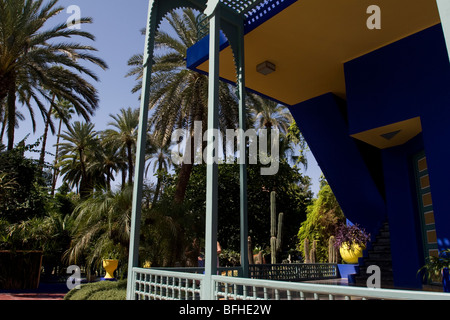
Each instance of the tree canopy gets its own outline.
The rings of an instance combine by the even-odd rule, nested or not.
[[[310,203],[312,196],[309,177],[302,175],[299,170],[288,165],[286,160],[282,160],[278,174],[271,176],[264,176],[260,174],[261,165],[248,165],[248,212],[249,234],[252,238],[252,243],[265,248],[270,245],[270,191],[277,191],[277,211],[284,213],[285,220],[283,232],[284,236],[284,244],[283,248],[285,252],[291,249],[295,249],[297,232],[301,222],[306,218],[306,208]],[[219,184],[218,201],[219,205],[218,220],[218,238],[223,248],[239,251],[240,215],[239,164],[221,164],[219,168]],[[191,227],[192,234],[201,238],[204,232],[204,221],[206,198],[206,165],[195,165],[187,189],[185,202],[187,214],[192,216],[194,221],[199,221]],[[172,196],[174,184],[166,186],[167,192],[165,196]]]
[[[345,222],[345,217],[329,185],[323,177],[321,183],[321,187],[317,198],[313,200],[312,204],[307,207],[307,215],[305,220],[298,231],[298,242],[297,246],[298,250],[305,254],[303,245],[306,238],[307,238],[311,244],[314,240],[317,240],[316,255],[316,262],[328,262],[328,242],[330,236],[334,236],[340,223]]]

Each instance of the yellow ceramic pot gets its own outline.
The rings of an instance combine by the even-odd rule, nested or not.
[[[114,259],[104,259],[103,262],[103,268],[104,268],[106,272],[105,279],[114,279],[114,271],[117,269],[119,260]]]
[[[363,256],[363,252],[364,248],[356,244],[352,244],[350,247],[348,244],[349,243],[345,243],[341,245],[340,250],[340,254],[342,258],[346,263],[350,264],[354,264],[358,263],[358,259]]]

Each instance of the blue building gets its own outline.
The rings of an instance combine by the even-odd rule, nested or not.
[[[435,0],[413,1],[372,1],[377,7],[370,7],[371,1],[350,1],[304,0],[300,1],[281,1],[271,12],[269,0],[265,11],[246,25],[245,42],[246,88],[288,106],[334,192],[347,218],[361,225],[374,236],[383,224],[388,221],[390,232],[393,275],[395,287],[422,288],[422,280],[416,273],[429,255],[438,255],[438,249],[450,248],[450,204],[448,200],[450,175],[450,147],[450,66],[444,34]],[[208,72],[208,36],[189,50],[187,67],[202,72]],[[236,78],[232,50],[224,33],[221,38],[220,75],[223,80],[234,82]],[[265,62],[270,67],[269,74],[258,72],[257,66],[263,67]]]
[[[450,203],[449,199],[450,163],[450,149],[447,145],[450,138],[450,4],[449,0],[221,0],[150,0],[144,63],[144,71],[130,238],[129,279],[127,297],[132,300],[137,296],[150,297],[153,282],[171,277],[172,281],[181,283],[180,274],[140,268],[138,262],[142,183],[145,158],[145,145],[155,32],[164,15],[175,8],[190,7],[204,13],[204,37],[187,52],[187,68],[209,74],[208,129],[218,129],[218,101],[219,79],[236,84],[239,101],[240,128],[245,130],[245,94],[250,91],[279,102],[289,108],[348,219],[361,225],[374,236],[388,223],[393,281],[395,288],[422,288],[422,279],[416,273],[428,257],[437,255],[439,250],[450,248]],[[205,273],[201,275],[182,275],[194,285],[184,293],[204,299],[218,298],[218,283],[228,283],[226,277],[217,277],[217,195],[218,175],[217,164],[207,164],[205,255]],[[247,239],[246,164],[240,164],[241,276],[248,279]],[[409,291],[395,293],[381,290],[377,297],[406,297]],[[347,291],[347,297],[356,295],[354,288],[334,288],[335,292]],[[239,281],[241,287],[254,287],[257,282]],[[365,289],[363,296],[373,297],[376,292]],[[306,290],[303,286],[289,286],[290,290]],[[201,291],[195,287],[196,281],[201,281]]]

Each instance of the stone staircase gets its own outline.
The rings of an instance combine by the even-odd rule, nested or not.
[[[359,286],[366,286],[368,277],[372,276],[372,273],[367,274],[367,268],[371,265],[375,265],[379,267],[381,272],[381,288],[393,288],[394,286],[393,280],[392,263],[390,245],[390,235],[388,222],[384,223],[375,239],[364,252],[364,257],[359,259],[359,273],[355,274],[354,279],[354,285]]]

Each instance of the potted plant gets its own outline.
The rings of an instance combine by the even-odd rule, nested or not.
[[[120,254],[119,250],[110,242],[106,247],[106,252],[104,253],[104,257],[106,257],[102,259],[102,265],[106,273],[102,280],[115,281],[114,273],[118,267]]]
[[[354,264],[358,263],[358,259],[363,256],[363,251],[365,248],[367,243],[370,239],[370,234],[366,233],[366,231],[357,224],[352,225],[342,224],[337,228],[337,232],[335,236],[335,247],[339,249],[341,257],[346,263],[350,264]]]
[[[106,273],[104,278],[101,279],[103,280],[109,280],[113,281],[115,280],[114,273],[118,266],[119,260],[117,259],[103,259],[102,262],[103,268],[105,269]]]
[[[450,292],[450,279],[449,275],[450,263],[450,249],[446,249],[439,252],[439,256],[432,256],[428,257],[426,263],[423,267],[419,269],[418,273],[423,272],[424,277],[430,281],[438,279],[442,280],[443,288],[444,292]]]

